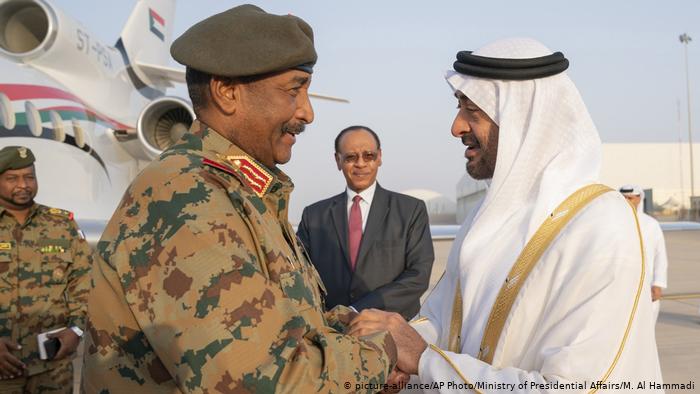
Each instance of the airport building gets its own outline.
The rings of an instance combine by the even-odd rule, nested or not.
[[[690,149],[688,143],[603,143],[603,161],[601,175],[601,182],[615,188],[625,184],[638,184],[645,190],[646,198],[645,211],[663,220],[699,220],[700,204],[700,143],[693,143],[694,179],[694,192],[696,197],[691,199]],[[456,222],[461,223],[468,213],[485,193],[486,182],[474,180],[465,173],[457,184],[456,193]]]
[[[431,225],[451,225],[456,224],[456,203],[448,198],[435,191],[424,189],[412,189],[410,190],[402,191],[402,193],[424,201],[425,202],[427,211]]]

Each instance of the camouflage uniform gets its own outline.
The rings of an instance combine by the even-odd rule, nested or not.
[[[355,392],[356,383],[382,384],[395,364],[396,350],[391,336],[385,332],[359,339],[342,334],[350,311],[344,307],[323,314],[320,277],[306,258],[287,219],[289,194],[294,186],[286,175],[277,169],[269,171],[216,132],[195,121],[190,133],[142,172],[130,186],[98,245],[99,259],[93,274],[94,289],[89,302],[89,318],[83,372],[83,388],[87,393],[262,392]]]
[[[39,333],[62,327],[73,327],[84,328],[88,294],[90,289],[89,272],[92,262],[92,253],[87,243],[83,238],[70,212],[37,204],[31,208],[25,224],[21,225],[4,208],[0,206],[0,337],[9,337],[22,346],[22,350],[12,351],[28,367],[27,376],[8,381],[0,381],[0,392],[9,392],[9,386],[25,385],[36,388],[33,392],[71,392],[73,378],[71,359],[43,361],[39,359],[37,337]],[[52,390],[50,384],[58,391]]]

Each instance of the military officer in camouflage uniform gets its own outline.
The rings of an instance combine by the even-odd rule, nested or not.
[[[89,318],[83,374],[83,390],[88,393],[249,393],[376,392],[388,378],[396,363],[396,346],[386,331],[360,338],[344,334],[352,312],[344,306],[325,313],[322,298],[323,286],[288,221],[289,197],[294,184],[277,166],[290,160],[292,144],[314,116],[307,92],[316,58],[311,27],[298,17],[271,15],[252,5],[243,5],[211,17],[195,25],[174,42],[171,52],[176,60],[187,66],[188,89],[198,120],[184,137],[145,169],[130,185],[98,244],[99,258],[93,276],[94,288],[89,303]]]
[[[70,356],[75,352],[84,328],[88,293],[90,289],[89,271],[92,263],[91,250],[81,234],[70,212],[37,204],[34,200],[38,190],[32,151],[24,147],[10,146],[0,150],[0,393],[72,393],[73,371]],[[59,338],[61,348],[54,359],[45,361],[39,358],[37,335],[41,333],[64,328],[49,336]]]

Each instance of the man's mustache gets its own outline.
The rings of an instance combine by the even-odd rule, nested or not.
[[[296,134],[300,134],[305,131],[306,124],[302,123],[298,123],[296,124],[286,124],[282,126],[282,131],[286,133]]]
[[[477,140],[463,135],[461,138],[462,144],[468,146],[474,146],[479,145],[478,141]]]

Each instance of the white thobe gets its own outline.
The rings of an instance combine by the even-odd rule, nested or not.
[[[481,392],[559,392],[551,386],[535,386],[552,382],[584,384],[585,389],[572,392],[590,392],[592,383],[603,380],[608,384],[629,383],[632,392],[645,383],[646,391],[650,391],[649,382],[662,382],[651,316],[650,288],[642,276],[641,247],[634,218],[628,204],[616,193],[606,193],[593,201],[573,218],[552,243],[530,274],[516,299],[506,321],[491,365],[476,359],[489,313],[501,286],[514,261],[504,261],[488,264],[463,256],[448,263],[446,275],[426,301],[420,314],[428,319],[414,326],[428,342],[442,349],[457,370],[436,351],[429,348],[422,354],[419,365],[419,378],[422,383],[439,385],[425,392],[462,392],[466,390],[449,384],[464,383],[462,376],[472,385],[487,384]],[[463,305],[462,341],[460,354],[446,351],[456,282],[456,273],[460,276]],[[504,233],[483,248],[506,248],[523,235]],[[601,391],[618,391],[622,387],[603,386]],[[461,248],[459,237],[452,248]]]
[[[663,288],[667,288],[667,269],[668,263],[664,237],[659,223],[652,217],[644,213],[638,213],[640,226],[644,240],[647,266],[647,271],[648,285]],[[660,300],[652,303],[652,318],[655,323],[658,317]]]

